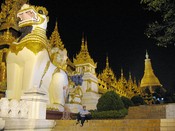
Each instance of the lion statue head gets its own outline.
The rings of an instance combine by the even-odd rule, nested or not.
[[[18,24],[20,28],[22,28],[28,26],[33,26],[33,28],[40,26],[38,27],[45,29],[47,28],[47,22],[49,21],[48,12],[46,9],[46,8],[39,6],[33,6],[26,4],[24,4],[18,12],[17,15],[18,19],[19,17],[19,22]]]

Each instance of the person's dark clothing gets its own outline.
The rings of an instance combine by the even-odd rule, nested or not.
[[[90,113],[88,111],[80,111],[77,115],[77,123],[75,124],[78,124],[81,119],[81,125],[82,127],[85,121],[86,120],[90,120],[91,119],[91,115],[89,114],[84,114],[84,112],[86,113]]]

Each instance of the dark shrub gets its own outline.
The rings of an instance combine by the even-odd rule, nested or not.
[[[116,110],[104,111],[99,112],[97,111],[91,111],[92,117],[92,119],[116,119],[123,118],[127,115],[128,111],[126,108],[124,108],[120,110]]]
[[[141,105],[145,104],[144,99],[140,96],[133,96],[131,99],[131,100],[134,104],[135,105]]]
[[[115,110],[119,110],[124,108],[124,105],[120,97],[116,92],[112,91],[109,91],[107,92],[100,97],[97,104],[97,110],[100,111],[104,111]]]
[[[121,99],[123,101],[125,108],[127,108],[128,110],[129,107],[134,105],[134,104],[129,98],[122,96]]]

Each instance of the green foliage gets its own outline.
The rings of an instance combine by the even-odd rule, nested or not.
[[[131,99],[131,100],[134,104],[135,105],[141,105],[145,104],[145,103],[142,97],[140,96],[133,96]]]
[[[124,108],[124,105],[119,95],[117,94],[115,94],[117,93],[113,91],[109,91],[107,92],[100,97],[97,104],[97,110],[100,111],[104,111],[115,110],[119,110]]]
[[[129,98],[122,96],[121,99],[123,101],[125,108],[127,108],[128,110],[129,107],[134,105],[134,104]]]
[[[146,4],[148,9],[151,10],[156,11],[160,11],[162,6],[164,5],[162,4],[165,4],[167,0],[141,0],[142,5],[143,4]]]
[[[125,108],[122,109],[117,111],[117,110],[103,111],[100,112],[96,111],[91,111],[92,117],[92,119],[116,119],[123,118],[128,114],[128,110]]]
[[[174,18],[175,10],[175,4],[174,0],[141,0],[141,4],[146,5],[146,8],[147,10],[157,12],[159,15],[160,13],[160,19],[150,24],[149,25],[145,32],[148,37],[156,40],[157,41],[157,45],[166,47],[169,44],[173,44],[175,41],[175,36],[174,38],[175,32],[175,16]]]

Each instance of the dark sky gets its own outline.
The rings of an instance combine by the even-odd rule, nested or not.
[[[84,32],[85,36],[87,36],[88,46],[89,52],[91,56],[97,64],[96,72],[101,72],[105,68],[106,56],[110,57],[109,58],[109,62],[110,66],[113,70],[118,78],[119,78],[121,67],[124,71],[124,74],[127,79],[129,71],[138,80],[142,79],[144,72],[144,65],[145,53],[147,49],[151,60],[153,69],[155,74],[159,79],[162,85],[167,88],[175,88],[175,47],[171,47],[165,48],[156,46],[154,41],[149,39],[144,35],[144,31],[149,23],[156,19],[156,14],[149,12],[144,10],[142,5],[140,4],[140,0],[110,0],[106,1],[84,0],[66,0],[62,1],[56,0],[41,0],[43,1],[35,0],[30,0],[30,4],[40,6],[44,6],[48,9],[49,13],[50,20],[48,24],[48,37],[54,28],[56,20],[58,21],[59,32],[66,49],[68,50],[69,58],[71,58],[80,51],[82,34]]]

